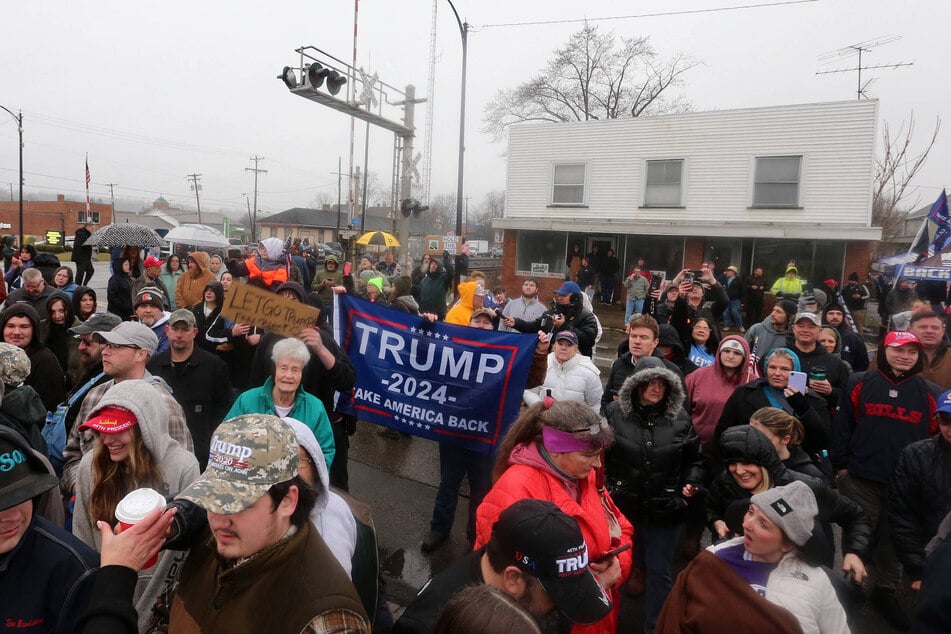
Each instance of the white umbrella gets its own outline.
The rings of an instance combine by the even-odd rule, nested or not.
[[[184,224],[170,230],[165,237],[167,241],[200,247],[226,247],[230,246],[228,238],[222,233],[215,228],[200,224]]]

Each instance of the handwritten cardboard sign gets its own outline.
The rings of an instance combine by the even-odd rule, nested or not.
[[[289,337],[297,337],[303,329],[314,326],[319,314],[318,309],[305,304],[284,298],[270,291],[251,285],[234,282],[225,297],[221,315],[238,323],[247,324]]]

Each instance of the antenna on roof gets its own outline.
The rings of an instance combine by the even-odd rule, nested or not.
[[[903,36],[897,35],[885,35],[824,53],[818,57],[819,62],[824,65],[835,63],[852,57],[857,56],[857,63],[855,67],[835,69],[815,72],[818,75],[857,71],[858,76],[856,93],[857,99],[868,98],[866,91],[875,78],[869,79],[863,85],[862,76],[862,70],[893,68],[894,69],[905,66],[911,66],[915,62],[900,62],[867,66],[863,66],[862,53],[869,53],[875,48],[900,40]]]

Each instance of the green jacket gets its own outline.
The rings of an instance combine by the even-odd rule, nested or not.
[[[335,444],[330,420],[323,405],[319,399],[299,388],[291,411],[287,416],[298,420],[313,431],[323,453],[329,470],[335,455]],[[273,377],[268,377],[263,386],[240,393],[224,420],[246,414],[269,414],[277,416],[272,397],[274,382]]]

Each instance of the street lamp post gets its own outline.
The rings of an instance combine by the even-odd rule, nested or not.
[[[22,248],[24,236],[23,197],[23,138],[22,115],[22,110],[17,115],[4,106],[0,105],[1,108],[12,116],[17,121],[18,127],[19,151],[19,244]]]
[[[467,47],[467,36],[470,25],[466,22],[462,22],[452,0],[447,0],[453,12],[459,27],[462,43],[461,101],[460,110],[459,148],[458,165],[456,208],[456,235],[461,237],[462,233],[463,181],[464,177],[464,154],[466,91]]]

